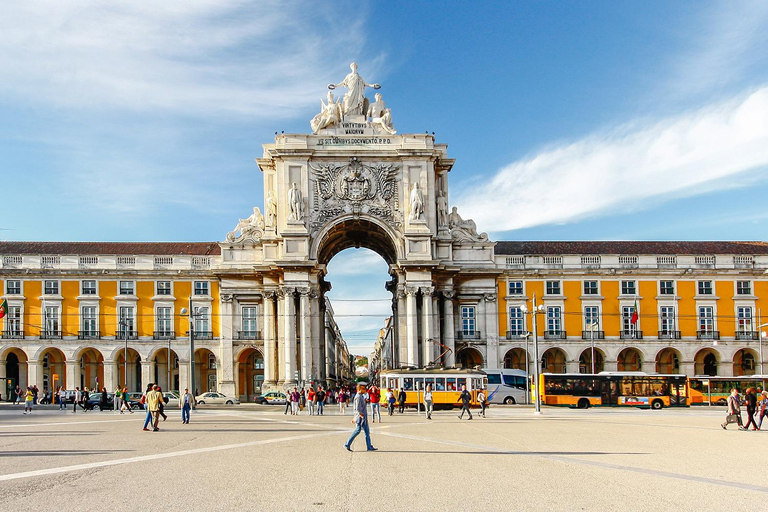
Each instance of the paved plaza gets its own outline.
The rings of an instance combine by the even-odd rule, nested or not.
[[[4,404],[0,411],[0,500],[3,510],[106,510],[144,510],[148,507],[163,510],[470,510],[711,510],[761,504],[768,494],[763,451],[768,434],[721,430],[722,408],[701,408],[659,411],[546,409],[539,418],[527,407],[493,407],[487,418],[459,421],[454,411],[438,411],[430,423],[413,411],[371,425],[376,452],[366,452],[362,436],[356,440],[351,454],[342,448],[351,427],[351,416],[342,417],[331,407],[323,417],[282,415],[282,406],[252,406],[198,409],[189,425],[182,425],[175,409],[158,434],[141,430],[143,414],[121,415],[110,412],[66,413],[40,407],[30,416],[21,415],[22,408]]]

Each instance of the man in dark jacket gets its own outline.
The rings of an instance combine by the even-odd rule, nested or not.
[[[462,385],[462,391],[460,395],[460,399],[462,403],[461,414],[457,417],[461,420],[465,411],[468,413],[469,417],[468,419],[470,420],[473,418],[472,414],[470,410],[470,406],[472,395],[467,391],[466,386]]]
[[[407,398],[405,390],[401,387],[398,397],[399,409],[399,414],[404,414],[405,404]]]

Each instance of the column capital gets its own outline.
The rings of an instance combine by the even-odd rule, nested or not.
[[[430,297],[434,294],[435,290],[435,288],[431,286],[427,287],[420,287],[420,290],[423,296],[427,296]]]
[[[405,294],[408,296],[415,296],[419,291],[419,287],[417,286],[405,286]]]
[[[296,292],[296,287],[294,286],[282,286],[279,291],[280,296],[282,297],[289,296],[293,296]]]
[[[221,302],[226,303],[230,303],[233,301],[233,297],[234,297],[232,293],[225,293],[220,295],[220,298]]]
[[[308,287],[298,287],[294,290],[302,297],[309,296],[312,290]]]
[[[442,293],[443,297],[447,300],[453,300],[456,296],[456,292],[453,290],[443,290]]]
[[[486,302],[495,302],[497,298],[495,294],[488,293],[483,295],[483,297]]]

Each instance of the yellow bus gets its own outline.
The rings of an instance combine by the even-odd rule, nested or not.
[[[545,373],[540,376],[541,403],[545,405],[564,406],[575,408],[586,408],[594,406],[621,406],[658,409],[665,407],[687,406],[689,394],[686,375],[653,375],[640,372],[602,372],[598,374],[557,374]]]
[[[726,405],[728,396],[733,388],[739,389],[739,393],[743,395],[747,388],[758,388],[766,389],[765,385],[768,383],[768,376],[762,375],[754,375],[750,376],[729,377],[713,376],[697,376],[689,378],[690,397],[691,405]]]
[[[461,388],[464,384],[472,395],[472,405],[477,405],[476,397],[479,390],[487,388],[487,375],[480,370],[447,368],[449,369],[409,369],[385,370],[380,373],[381,405],[386,408],[386,398],[387,390],[391,389],[397,399],[400,389],[406,390],[406,406],[415,407],[418,402],[423,403],[423,392],[428,384],[432,385],[434,409],[449,409],[460,405],[460,398]]]

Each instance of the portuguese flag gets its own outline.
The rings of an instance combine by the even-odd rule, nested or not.
[[[630,322],[634,325],[635,324],[636,324],[639,318],[637,300],[635,297],[635,302],[633,308]]]
[[[7,304],[7,300],[3,300],[1,304],[0,302],[0,318],[4,318],[7,312],[8,307]]]

